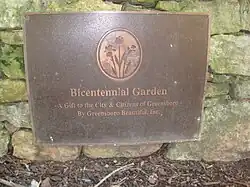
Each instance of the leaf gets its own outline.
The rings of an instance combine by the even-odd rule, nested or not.
[[[16,57],[23,58],[24,56],[23,52],[23,48],[21,47],[17,47],[15,50]]]
[[[112,67],[111,67],[114,74],[116,75],[116,72],[114,68]]]
[[[125,75],[128,71],[128,68],[131,63],[131,61],[129,61],[125,69]]]
[[[18,60],[19,62],[23,62],[24,54],[23,56],[23,51],[22,47],[15,47],[15,48],[11,46],[5,45],[2,48],[1,46],[0,52],[1,50],[0,60],[3,64],[7,65],[11,62],[10,61],[14,60]]]
[[[114,55],[115,59],[115,61],[119,66],[120,64],[120,63],[116,55]]]
[[[10,60],[6,66],[6,63],[1,63],[0,61],[0,68],[4,74],[5,75],[9,78],[15,78],[13,79],[18,78],[16,79],[21,78],[25,78],[24,72],[23,69],[23,65],[24,67],[23,63],[21,63],[16,60],[12,60],[11,62]]]
[[[0,61],[5,61],[6,64],[10,64],[8,63],[7,63],[9,59],[10,58],[6,55],[2,55],[0,58]]]
[[[8,54],[12,53],[13,51],[14,50],[12,46],[8,45],[3,45],[5,46],[1,47],[2,53],[7,55]]]

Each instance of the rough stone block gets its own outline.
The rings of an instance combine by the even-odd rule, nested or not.
[[[27,100],[27,95],[26,84],[24,81],[12,80],[4,79],[6,80],[0,80],[0,103],[14,102],[17,101],[23,101]]]
[[[3,43],[11,45],[22,45],[23,43],[23,31],[21,30],[14,30],[12,31],[0,31],[0,39]]]
[[[5,28],[21,27],[23,22],[23,15],[25,12],[29,12],[38,11],[41,9],[40,2],[40,0],[1,0],[0,3],[0,27]]]
[[[144,11],[143,7],[138,5],[137,6],[133,5],[131,5],[131,4],[127,2],[128,3],[124,3],[122,6],[121,10],[124,11]]]
[[[236,98],[246,98],[250,99],[250,80],[248,81],[239,82],[239,83],[235,85],[235,94]]]
[[[105,10],[116,10],[120,9],[121,5],[115,4],[107,4],[105,3],[101,0],[87,0],[89,1],[83,0],[1,0],[0,3],[0,27],[6,28],[21,27],[22,27],[23,23],[23,14],[26,12],[45,12],[49,11],[49,12],[53,11],[58,12],[76,11]]]
[[[170,12],[209,12],[211,15],[211,34],[220,33],[237,32],[242,29],[250,30],[250,17],[249,4],[245,3],[239,3],[238,0],[219,0],[207,1],[187,0],[183,0],[179,2],[175,1],[159,1],[156,7],[157,9],[166,10]]]
[[[105,11],[112,10],[120,10],[121,6],[122,5],[114,4],[109,4],[105,3],[101,0],[87,0],[89,1],[83,0],[74,1],[56,0],[43,0],[45,5],[43,11],[50,11],[61,12],[65,12],[88,11],[94,11],[107,10]]]
[[[220,84],[212,83],[208,83],[206,84],[205,97],[214,97],[223,95],[227,95],[229,92],[229,84]]]
[[[104,0],[104,2],[108,3],[121,4],[127,2],[127,0]]]
[[[140,5],[145,7],[146,8],[154,8],[156,5],[156,0],[129,0],[129,3],[133,5]]]
[[[10,140],[10,136],[7,130],[3,129],[1,129],[0,132],[0,157],[4,156],[8,151],[8,147]]]
[[[73,160],[77,158],[80,154],[81,150],[81,148],[76,146],[44,146],[36,145],[32,142],[34,142],[33,135],[31,131],[23,130],[22,130],[15,132],[12,136],[12,144],[14,151],[13,155],[19,158],[29,160],[51,160],[64,162],[69,160]]]
[[[232,79],[231,78],[230,76],[225,75],[221,75],[213,74],[211,81],[211,82],[216,83],[230,83]]]
[[[0,130],[2,130],[5,126],[5,122],[1,121],[0,122]],[[1,109],[0,111],[1,112]],[[1,113],[0,114],[1,116]]]
[[[22,102],[20,103],[9,105],[5,105],[7,106],[0,105],[0,115],[4,116],[4,120],[8,121],[10,124],[18,128],[22,127],[27,128],[31,128],[31,125],[30,116],[28,103]]]
[[[110,145],[102,146],[84,146],[83,149],[83,153],[87,156],[93,158],[103,158],[122,157],[134,157],[147,156],[159,150],[162,145],[160,144],[146,144],[144,145],[130,145],[114,146]]]
[[[206,98],[204,102],[204,107],[207,108],[212,107],[219,104],[225,104],[229,102],[230,101],[230,97],[227,95],[225,96],[219,96],[210,98]]]
[[[201,141],[193,142],[187,142],[171,144],[170,149],[166,152],[166,157],[175,160],[199,160],[203,159],[209,161],[231,161],[238,160],[250,157],[249,153],[250,149],[250,143],[249,139],[250,135],[250,102],[240,102],[232,101],[228,104],[220,105],[205,109],[205,121],[203,122],[203,126],[201,138]]]
[[[15,126],[7,121],[3,121],[5,122],[2,122],[6,130],[11,134],[12,134],[20,129],[20,127]]]
[[[210,50],[211,54],[209,59],[211,67],[216,73],[225,74],[242,75],[246,76],[250,76],[250,36],[248,35],[241,36],[225,35],[219,35],[217,36],[212,36],[210,44],[211,42]]]
[[[211,82],[213,78],[213,74],[212,74],[208,72],[206,74],[206,80],[209,82]]]

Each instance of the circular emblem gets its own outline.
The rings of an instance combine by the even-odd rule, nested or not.
[[[98,46],[97,53],[97,59],[98,65],[100,69],[105,75],[111,79],[118,81],[126,80],[132,77],[138,70],[140,66],[142,53],[140,44],[138,39],[129,31],[122,29],[116,29],[110,31],[103,36],[100,41]]]

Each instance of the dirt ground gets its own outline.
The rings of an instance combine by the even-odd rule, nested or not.
[[[180,186],[187,187],[211,187],[215,186],[234,187],[250,187],[250,159],[247,159],[235,162],[216,162],[194,161],[173,161],[165,159],[163,150],[161,150],[147,157],[128,159],[124,158],[102,159],[92,159],[84,157],[73,161],[69,161],[64,163],[48,161],[36,161],[30,162],[18,159],[10,155],[0,158],[0,183],[0,187],[10,186],[17,187],[26,187],[31,186],[31,181],[34,180],[38,182],[40,187],[121,187],[176,187]],[[3,183],[8,184],[3,186]]]

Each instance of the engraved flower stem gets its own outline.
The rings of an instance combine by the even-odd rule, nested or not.
[[[111,60],[114,66],[114,68],[116,72],[116,76],[119,77],[119,66],[115,61],[113,56],[112,54]]]
[[[123,74],[125,74],[128,68],[131,63],[132,62],[128,62],[127,65],[125,63]]]
[[[120,44],[118,48],[119,56],[119,76],[122,77],[124,76],[121,74],[121,62],[120,49]]]
[[[122,73],[121,68],[121,62],[122,64],[121,55],[121,44],[123,44],[124,40],[125,39],[121,36],[119,36],[115,38],[115,42],[118,46],[118,58],[116,60],[119,67],[119,71],[118,69],[119,73],[119,76],[120,78],[123,77],[121,71]]]
[[[124,76],[124,71],[125,59],[122,59],[120,71],[120,74],[123,78]]]
[[[120,44],[118,49],[119,53],[119,64],[121,62],[120,51]]]
[[[132,51],[132,50],[127,51],[129,52],[124,52],[124,53],[121,60],[121,70],[120,75],[121,73],[123,77],[125,73],[125,69],[127,69],[126,62],[127,62],[127,58]]]

